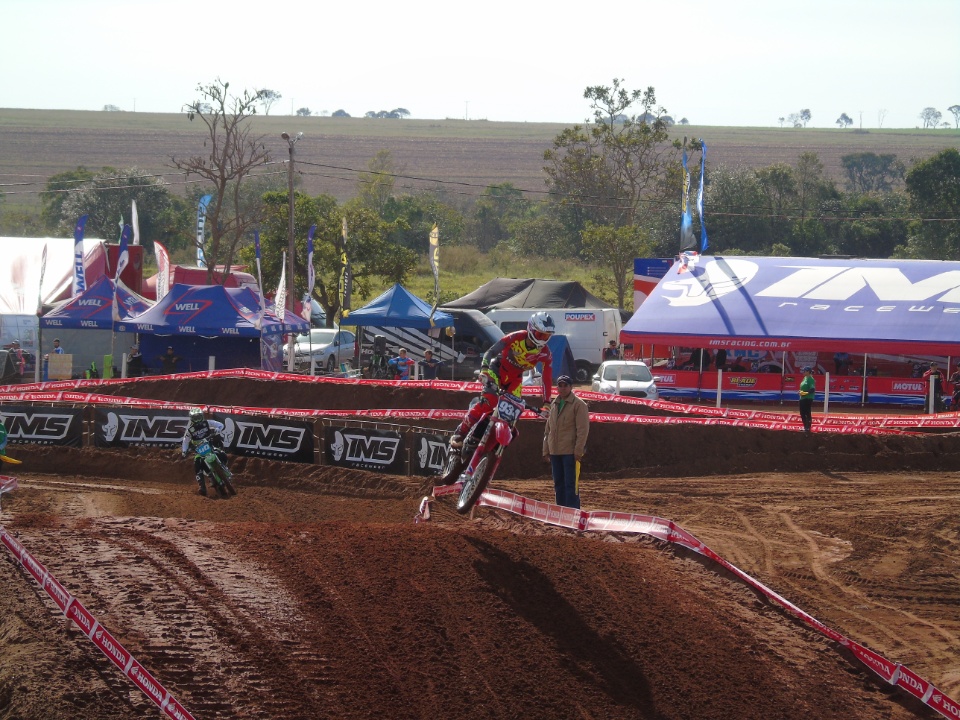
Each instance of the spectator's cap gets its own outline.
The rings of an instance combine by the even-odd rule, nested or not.
[[[931,368],[939,366],[938,365],[938,363],[934,361],[935,362],[931,362],[930,365]]]
[[[562,375],[557,378],[556,383],[558,386],[562,384],[573,385],[572,380],[570,376],[566,375]]]
[[[60,342],[59,338],[55,338],[53,341],[54,343],[58,343]]]
[[[804,366],[801,370],[805,373],[811,372],[810,373],[814,372],[811,366]]]
[[[168,346],[167,350],[172,350],[174,349],[173,346]]]
[[[610,340],[609,343],[610,346],[616,346],[616,340]]]

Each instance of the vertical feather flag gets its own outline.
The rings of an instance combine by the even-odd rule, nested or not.
[[[429,235],[430,256],[430,263],[434,278],[434,300],[429,320],[432,328],[434,325],[433,318],[439,303],[440,290],[439,281],[439,235],[438,226],[435,224]]]
[[[86,289],[85,280],[83,241],[85,225],[89,215],[83,215],[78,220],[74,232],[75,241],[74,260],[74,268],[72,294],[74,297],[82,293]]]
[[[158,267],[158,271],[156,289],[156,297],[157,301],[161,300],[169,291],[170,283],[170,265],[169,254],[166,248],[160,242],[154,241],[154,248]]]
[[[342,291],[341,300],[341,320],[349,314],[350,310],[352,282],[348,250],[348,227],[345,215],[342,222],[342,242],[341,265],[341,287]]]
[[[40,280],[38,290],[38,297],[37,314],[38,316],[42,315],[43,300],[42,295],[42,290],[47,260],[47,252],[48,250],[46,242],[45,244],[42,253],[40,273]]]
[[[135,199],[132,202],[132,222],[131,222],[133,233],[132,245],[140,245],[140,236],[137,207]]]
[[[285,278],[286,264],[285,251],[283,254],[281,274],[278,288],[275,297],[274,312],[277,317],[282,323],[285,317],[286,291],[286,282]]]
[[[309,323],[312,312],[312,294],[315,283],[315,271],[313,263],[314,249],[314,237],[316,229],[315,223],[309,229],[307,243],[307,289],[303,301],[302,316]]]
[[[705,160],[707,152],[707,147],[701,138],[700,142],[702,147],[701,162],[701,168],[698,197],[697,202],[698,218],[700,223],[701,233],[701,239],[700,254],[705,253],[708,247],[708,240],[703,213],[704,191]]]
[[[197,237],[196,241],[197,249],[197,267],[206,268],[207,266],[204,250],[205,236],[205,224],[207,207],[212,198],[211,194],[201,197],[198,204],[197,225]]]
[[[690,212],[688,200],[690,184],[690,178],[687,166],[687,154],[685,148],[682,153],[683,181],[683,192],[681,204],[681,217],[680,250],[682,251],[695,249],[692,232],[692,220]]]
[[[259,231],[255,231],[255,254],[260,297],[260,309],[256,324],[257,330],[262,329],[262,323],[265,312],[265,304],[264,293],[261,270],[261,251]]]
[[[130,225],[123,225],[120,241],[119,254],[114,279],[112,312],[114,321],[118,322],[120,318],[117,295],[117,288],[121,274],[128,264],[129,260],[129,252],[128,247],[132,232]]]

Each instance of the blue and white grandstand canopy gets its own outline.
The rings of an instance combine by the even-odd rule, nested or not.
[[[681,272],[676,262],[622,330],[621,341],[628,344],[780,351],[812,350],[869,353],[960,356],[960,263],[935,261],[704,256],[696,266]]]
[[[155,335],[181,335],[211,337],[259,337],[262,331],[256,326],[260,313],[260,296],[249,288],[226,288],[220,285],[199,286],[176,284],[154,307],[116,330]],[[262,335],[307,332],[310,324],[302,318],[288,311],[284,311],[282,319],[276,316],[271,306],[263,316]]]
[[[106,276],[101,276],[97,281],[80,294],[50,311],[39,319],[41,328],[98,329],[113,330],[113,303],[114,281]],[[117,299],[120,322],[128,322],[149,309],[154,304],[128,288],[120,281],[117,285]]]

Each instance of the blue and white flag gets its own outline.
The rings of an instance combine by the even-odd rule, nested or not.
[[[700,223],[701,233],[701,242],[700,253],[702,254],[706,252],[708,245],[708,240],[703,213],[704,191],[705,159],[707,152],[707,147],[701,138],[700,142],[702,147],[701,162],[701,168],[698,197],[697,200],[698,218]]]
[[[40,274],[40,279],[38,291],[38,300],[37,313],[38,317],[42,315],[43,300],[42,295],[42,291],[47,261],[48,246],[45,242],[42,254]]]
[[[133,232],[132,245],[140,245],[140,237],[137,206],[135,199],[132,202],[132,219],[131,223]]]
[[[692,250],[696,247],[693,240],[692,229],[692,218],[690,213],[688,200],[690,183],[690,178],[687,166],[687,154],[685,148],[682,153],[683,181],[683,192],[681,206],[681,218],[680,247],[681,253],[686,250]]]
[[[85,291],[85,277],[84,262],[83,241],[85,225],[89,215],[84,215],[79,218],[74,229],[75,245],[74,268],[72,292],[72,296],[75,297]]]
[[[283,322],[285,318],[286,295],[287,295],[285,278],[286,266],[286,254],[284,251],[283,256],[281,274],[279,284],[275,297],[274,313],[279,320]]]
[[[315,271],[313,263],[314,249],[314,237],[316,229],[315,223],[309,229],[307,243],[307,289],[303,299],[302,317],[309,322],[312,312],[312,294],[315,283]]]
[[[203,268],[207,267],[204,250],[205,236],[205,223],[207,207],[212,198],[211,194],[201,197],[198,204],[197,227],[197,237],[196,241],[197,249],[197,267]]]
[[[257,329],[261,329],[263,319],[265,312],[265,303],[261,269],[261,251],[259,231],[255,231],[255,253],[257,270],[257,274],[260,296],[260,310],[256,324]]]
[[[121,274],[128,264],[129,260],[129,244],[132,233],[132,228],[128,225],[123,225],[120,241],[118,258],[114,281],[112,310],[113,320],[119,323],[120,317],[117,293],[117,289]]]

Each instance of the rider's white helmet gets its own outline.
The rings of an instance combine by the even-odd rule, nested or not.
[[[529,342],[539,348],[544,346],[552,335],[557,331],[552,317],[546,312],[541,311],[532,315],[529,320],[527,326]]]
[[[204,421],[204,415],[203,411],[199,408],[192,408],[189,412],[189,420],[191,425],[198,425]]]

